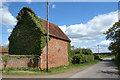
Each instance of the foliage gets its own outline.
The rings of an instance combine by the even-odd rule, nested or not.
[[[2,59],[4,63],[4,67],[6,68],[8,61],[10,57],[9,55],[2,55]]]
[[[94,59],[98,60],[102,60],[101,59],[99,55],[94,55]]]
[[[82,52],[83,54],[88,55],[92,55],[93,54],[91,49],[87,49],[89,48],[85,49],[83,47]]]
[[[78,48],[74,49],[75,54],[82,54],[89,55],[93,54],[91,49],[87,48],[88,49],[82,48]]]
[[[72,59],[72,63],[75,64],[79,64],[83,63],[90,62],[94,60],[94,56],[92,55],[79,54],[75,54]]]
[[[103,33],[106,35],[106,39],[109,39],[113,41],[114,42],[111,42],[109,47],[107,48],[112,51],[112,54],[113,52],[116,56],[115,62],[117,63],[118,67],[120,67],[120,22],[116,22],[113,26],[114,27],[109,28],[107,32],[106,30],[106,33]]]
[[[115,56],[117,52],[118,53],[120,54],[120,22],[116,22],[113,26],[114,27],[109,28],[107,32],[106,30],[106,33],[103,33],[106,35],[106,39],[109,39],[113,41],[112,43],[111,41],[109,48],[108,49],[112,51],[114,54],[115,52]]]
[[[42,22],[30,8],[26,7],[25,7],[23,8],[22,8],[18,14],[17,19],[18,19],[18,23],[17,24],[13,30],[9,38],[9,53],[13,55],[13,54],[18,55],[30,55],[34,54],[39,55],[43,52],[42,51],[46,44],[46,31],[40,26],[42,26]]]
[[[87,62],[90,62],[94,60],[94,55],[87,55]]]
[[[117,54],[116,59],[115,57],[115,61],[120,71],[120,54]]]
[[[71,49],[72,47],[70,43],[68,41],[68,59],[70,63],[72,59],[72,58],[75,54],[73,50]]]

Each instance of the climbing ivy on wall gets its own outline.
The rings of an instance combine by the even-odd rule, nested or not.
[[[30,55],[34,54],[39,55],[43,52],[42,51],[46,44],[46,31],[40,26],[42,26],[42,22],[31,9],[32,8],[25,7],[23,8],[22,8],[18,14],[18,16],[16,17],[18,21],[18,22],[12,32],[9,38],[9,52],[10,54],[21,55]]]
[[[71,62],[72,58],[75,54],[73,50],[71,50],[71,45],[69,41],[68,43],[68,59],[71,64]]]

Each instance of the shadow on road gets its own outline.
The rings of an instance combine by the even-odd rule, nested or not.
[[[101,61],[101,63],[105,63],[104,66],[105,68],[106,66],[106,70],[101,71],[101,73],[108,75],[118,75],[118,71],[117,68],[114,63],[111,59],[109,59]],[[112,70],[107,70],[107,68],[111,69]]]
[[[117,68],[112,60],[105,60],[101,61],[101,62],[105,63],[105,67],[112,67]],[[111,63],[112,63],[112,64],[111,65]]]

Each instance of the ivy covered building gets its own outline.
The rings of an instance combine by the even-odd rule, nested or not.
[[[17,18],[18,22],[12,32],[9,38],[9,54],[20,55],[40,55],[39,66],[41,68],[46,68],[46,40],[47,36],[46,35],[47,25],[47,21],[40,18],[36,16],[36,15],[30,8],[26,7],[23,7],[18,14]],[[49,24],[49,34],[50,38],[48,45],[49,43],[48,50],[49,48],[48,60],[49,68],[52,67],[54,67],[62,65],[67,65],[69,64],[68,57],[68,52],[69,48],[68,44],[71,42],[70,40],[65,34],[57,25],[50,23]]]

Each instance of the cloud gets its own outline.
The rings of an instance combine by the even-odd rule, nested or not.
[[[108,50],[109,44],[113,41],[105,40],[103,41],[99,42],[101,43],[97,43],[95,44],[90,46],[86,46],[86,47],[91,49],[94,53],[97,53],[98,51],[98,44],[99,46],[99,52],[111,52]]]
[[[55,8],[57,6],[54,4],[53,3],[52,8]]]
[[[65,34],[65,32],[67,28],[67,26],[65,25],[61,26],[58,27],[61,29]]]
[[[31,3],[33,1],[31,0],[25,0],[29,3]]]
[[[7,6],[5,4],[5,3],[1,5],[3,7],[0,7],[0,24],[7,26],[11,26],[16,25],[17,20],[16,19],[9,11]]]
[[[8,30],[6,31],[11,33],[12,31],[12,29],[6,29]]]
[[[71,25],[66,28],[65,29],[66,26],[64,25],[62,29],[61,27],[63,26],[60,26],[60,27],[72,41],[72,44],[81,43],[79,44],[83,43],[87,43],[90,42],[95,41],[104,37],[106,35],[102,34],[107,31],[108,28],[112,27],[113,24],[117,21],[118,21],[118,11],[114,11],[116,12],[111,12],[107,14],[103,14],[96,16],[85,24],[82,23],[78,24]],[[66,32],[65,30],[66,29]]]
[[[9,42],[5,42],[7,43],[0,43],[0,47],[4,47],[8,46]]]

